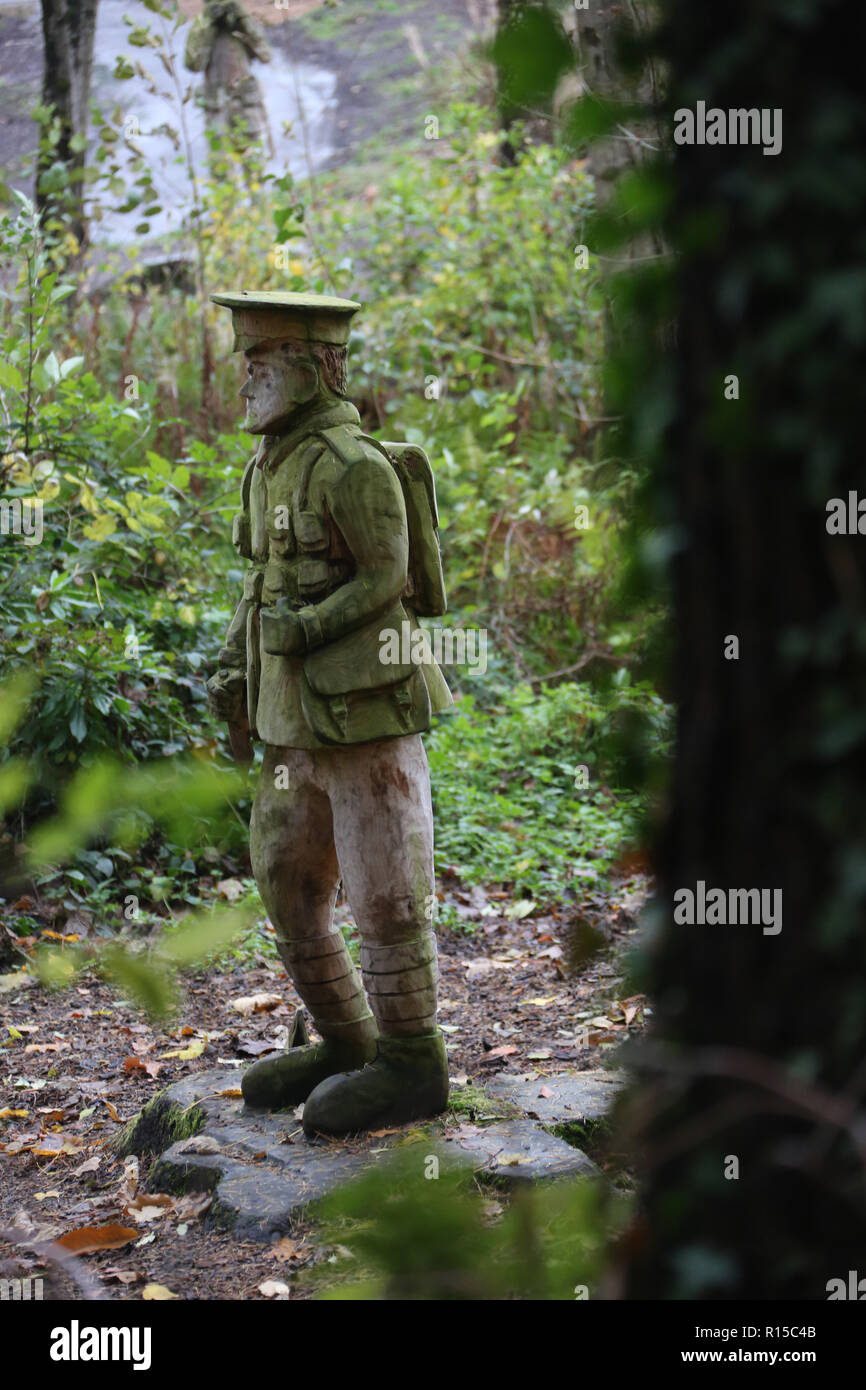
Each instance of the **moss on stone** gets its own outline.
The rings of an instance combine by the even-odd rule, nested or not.
[[[449,1097],[448,1112],[459,1117],[468,1117],[478,1122],[501,1120],[514,1118],[522,1113],[515,1105],[508,1101],[490,1096],[482,1087],[470,1084],[459,1088],[452,1088]]]
[[[176,1142],[192,1136],[199,1131],[205,1120],[205,1113],[197,1102],[183,1110],[165,1089],[160,1092],[144,1105],[141,1110],[126,1123],[110,1144],[120,1158],[134,1153],[139,1156],[161,1153]]]

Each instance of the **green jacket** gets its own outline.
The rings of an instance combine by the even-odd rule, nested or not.
[[[254,735],[272,745],[303,748],[357,743],[420,732],[429,729],[431,714],[452,704],[449,690],[432,657],[423,664],[382,665],[383,633],[417,627],[408,577],[409,535],[402,486],[387,456],[361,436],[359,412],[349,402],[306,407],[287,435],[266,438],[245,470],[241,489],[242,509],[235,521],[233,540],[239,553],[251,562],[244,579],[244,597],[232,621],[220,657],[221,668],[246,669],[249,723]],[[296,614],[302,627],[305,651],[291,656],[269,654],[262,646],[259,612],[281,600]]]

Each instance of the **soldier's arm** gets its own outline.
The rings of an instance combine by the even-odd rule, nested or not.
[[[251,543],[248,504],[248,477],[255,462],[254,458],[246,465],[241,488],[241,511],[235,517],[233,527],[233,543],[240,556],[250,561],[245,578],[243,595],[230,622],[217,662],[217,671],[207,682],[208,699],[211,710],[216,716],[230,719],[235,716],[243,703],[247,661],[246,640],[247,617],[251,602],[249,595],[252,585],[252,574],[261,567],[251,561]]]
[[[264,650],[289,654],[307,651],[341,637],[386,613],[405,588],[408,562],[408,529],[401,485],[386,458],[366,455],[325,492],[332,517],[353,555],[356,567],[354,577],[322,601],[291,615],[276,604],[272,619],[264,609],[262,615]]]

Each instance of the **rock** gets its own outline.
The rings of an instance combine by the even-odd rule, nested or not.
[[[513,1183],[574,1176],[599,1177],[601,1172],[582,1151],[551,1135],[528,1119],[500,1121],[486,1126],[478,1126],[474,1133],[468,1134],[464,1125],[458,1140],[441,1139],[442,1149],[446,1152],[453,1147],[462,1151],[456,1161],[465,1162],[466,1154],[477,1163],[480,1158],[483,1173]]]
[[[293,1219],[309,1205],[388,1157],[388,1149],[414,1127],[408,1125],[387,1134],[367,1134],[345,1141],[307,1140],[292,1110],[270,1113],[249,1110],[237,1096],[237,1073],[227,1067],[196,1073],[160,1092],[128,1126],[118,1147],[125,1153],[160,1153],[147,1184],[154,1192],[214,1192],[214,1199],[207,1219],[246,1238],[266,1240],[289,1232]],[[448,1133],[454,1119],[433,1121],[425,1128],[424,1156],[435,1154],[443,1167],[459,1166],[508,1183],[571,1176],[598,1176],[598,1170],[581,1151],[551,1135],[530,1120],[517,1118],[486,1125],[462,1124],[457,1132]]]
[[[583,1124],[604,1119],[617,1093],[626,1083],[626,1077],[621,1073],[597,1069],[587,1071],[562,1073],[550,1076],[517,1076],[504,1072],[485,1083],[485,1089],[492,1095],[510,1101],[526,1114],[534,1115],[543,1125]],[[553,1093],[549,1097],[541,1094],[542,1088]]]

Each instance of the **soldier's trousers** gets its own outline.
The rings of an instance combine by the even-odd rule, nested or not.
[[[436,945],[431,923],[434,899],[433,828],[428,763],[419,734],[365,744],[308,751],[267,745],[251,818],[251,858],[258,888],[276,932],[279,953],[321,1035],[359,1040],[370,1037],[373,1013],[380,1035],[414,1036],[435,1031],[437,977]],[[333,928],[333,913],[340,879],[360,933],[363,986],[339,930]]]

